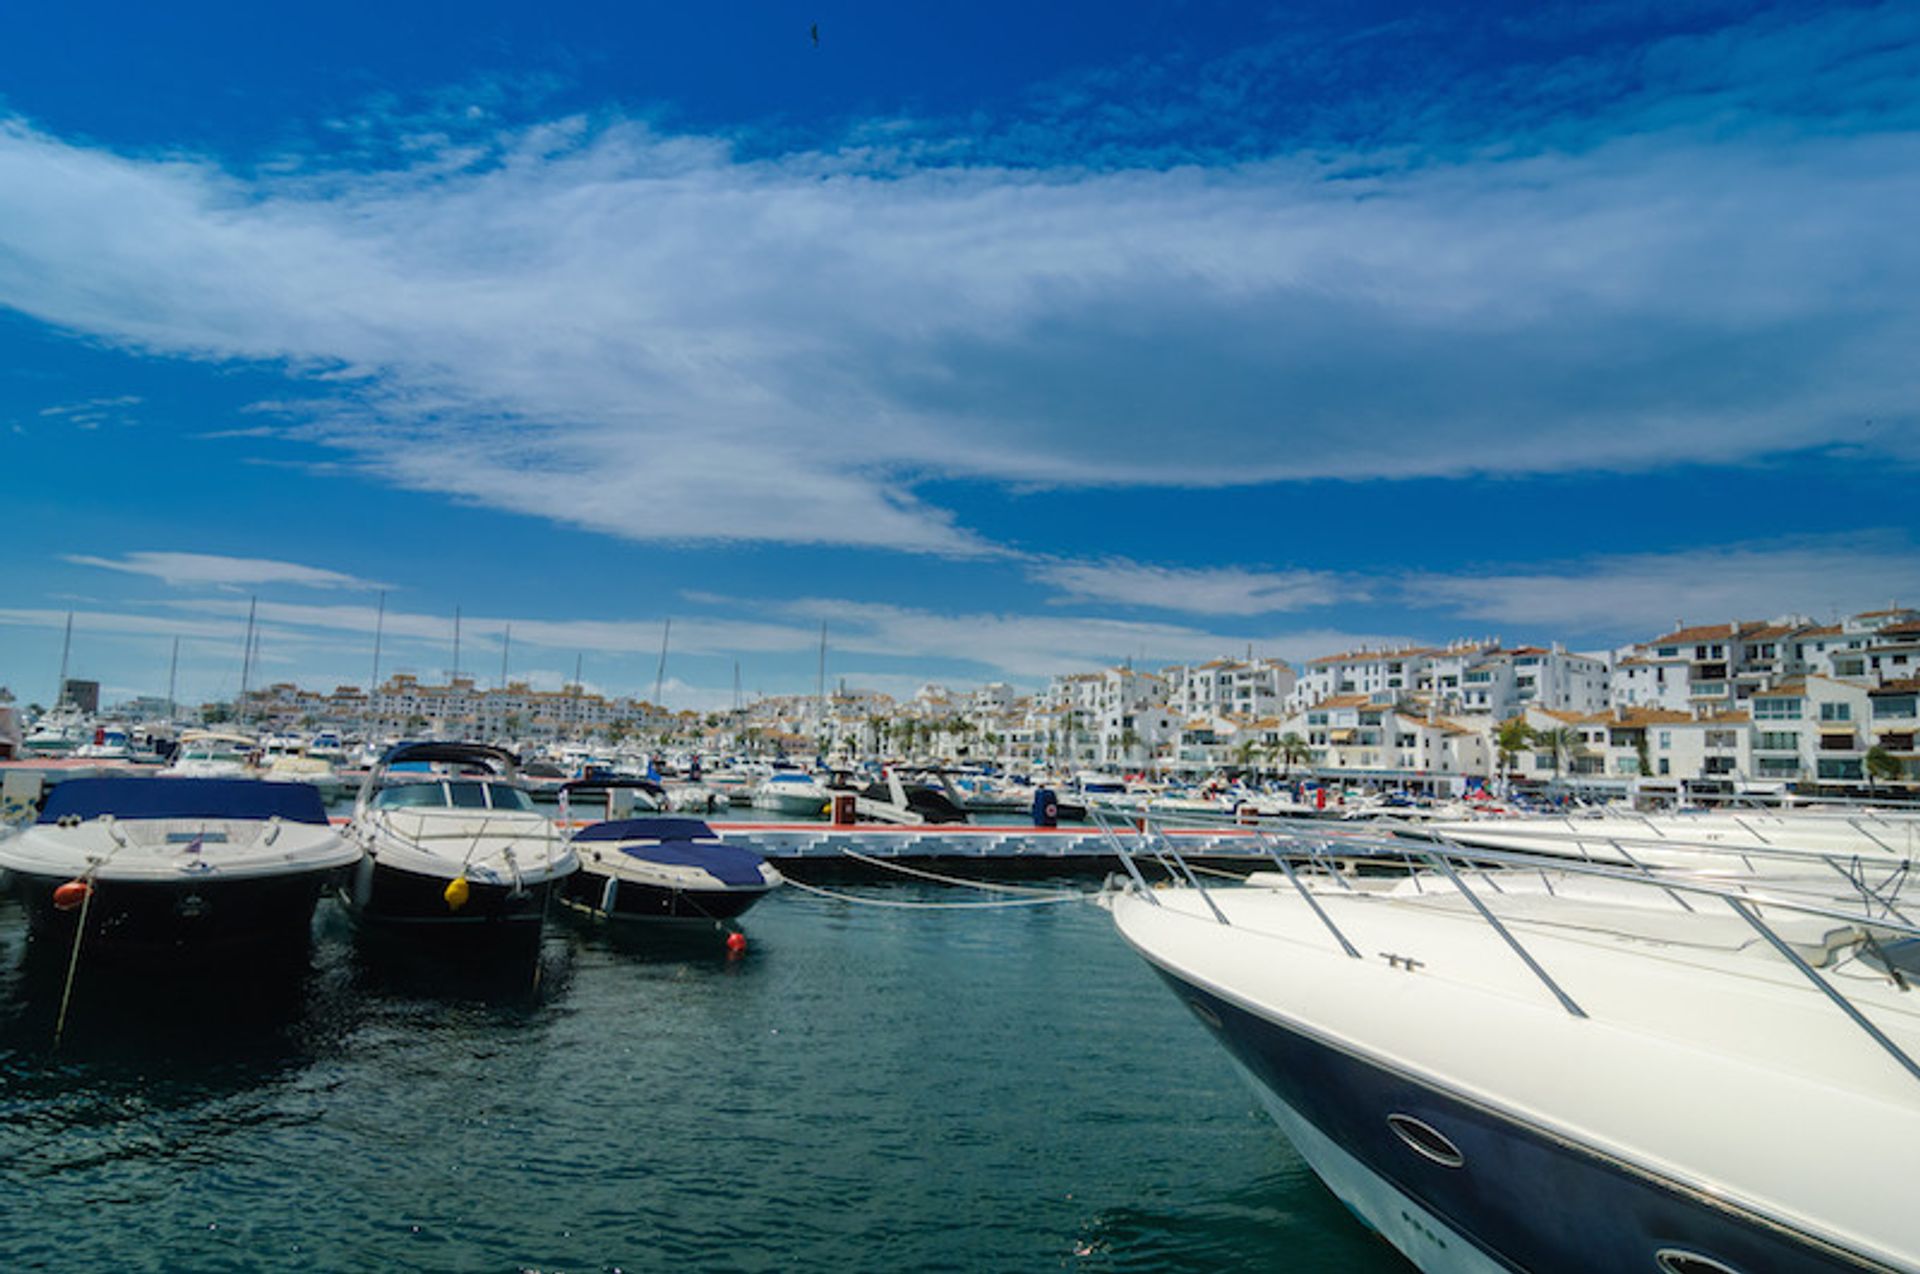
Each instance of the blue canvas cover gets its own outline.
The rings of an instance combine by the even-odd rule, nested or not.
[[[264,820],[278,815],[284,821],[323,825],[329,821],[317,787],[303,783],[282,783],[248,779],[135,777],[71,778],[54,786],[37,821],[44,824],[72,815],[88,820],[104,814],[127,820],[189,818]]]
[[[574,839],[586,841],[679,840],[712,839],[715,835],[707,823],[699,819],[663,817],[659,818],[638,818],[601,822],[579,829]]]
[[[760,869],[764,860],[757,853],[738,847],[716,842],[666,841],[662,842],[621,846],[621,852],[628,857],[657,864],[699,868],[729,886],[751,886],[765,883]]]
[[[729,886],[750,886],[765,883],[760,870],[764,858],[751,850],[718,842],[709,826],[701,820],[681,818],[646,818],[604,822],[581,829],[574,838],[579,841],[642,842],[620,845],[620,853],[641,861],[702,869]]]

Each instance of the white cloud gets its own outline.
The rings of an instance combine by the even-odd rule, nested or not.
[[[327,589],[375,590],[390,587],[335,571],[275,560],[246,558],[196,553],[141,551],[127,553],[119,560],[83,555],[63,555],[64,561],[131,574],[150,576],[173,586],[212,586],[226,588],[278,584]]]
[[[1366,599],[1364,590],[1329,572],[1302,570],[1274,572],[1232,567],[1208,568],[1170,568],[1117,559],[1096,562],[1058,560],[1038,563],[1029,570],[1035,578],[1063,590],[1060,601],[1104,602],[1197,614],[1250,616]]]
[[[1737,544],[1673,552],[1612,556],[1475,575],[1414,575],[1402,582],[1409,602],[1445,607],[1472,618],[1527,625],[1550,636],[1573,631],[1643,639],[1665,630],[1677,619],[1700,622],[1771,618],[1784,613],[1810,613],[1821,620],[1882,606],[1893,600],[1920,606],[1920,552],[1904,535],[1826,537],[1787,544]]]
[[[163,355],[281,362],[315,380],[315,403],[283,403],[297,434],[342,450],[386,481],[623,536],[657,540],[769,539],[969,554],[989,547],[917,493],[928,477],[1034,484],[1209,485],[1311,478],[1642,468],[1839,444],[1912,461],[1920,452],[1912,404],[1920,394],[1920,249],[1903,212],[1920,204],[1920,136],[1676,125],[1672,104],[1639,102],[1600,142],[1519,152],[1304,154],[1210,170],[1005,170],[853,149],[744,160],[718,138],[665,136],[630,121],[563,120],[490,139],[485,164],[429,152],[410,170],[232,174],[205,160],[115,156],[12,123],[0,126],[0,303],[73,331]],[[1734,52],[1788,48],[1803,31],[1733,34]]]

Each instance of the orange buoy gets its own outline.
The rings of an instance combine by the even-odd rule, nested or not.
[[[748,944],[745,935],[737,930],[728,934],[725,944],[726,949],[730,956],[739,956],[744,954]]]
[[[52,897],[54,907],[61,911],[70,911],[80,907],[92,891],[90,884],[84,880],[76,879],[64,883],[55,888]]]

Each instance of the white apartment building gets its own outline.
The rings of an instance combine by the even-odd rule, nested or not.
[[[1199,665],[1166,667],[1160,674],[1168,689],[1168,703],[1179,716],[1194,717],[1210,714],[1229,714],[1257,718],[1276,714],[1284,710],[1298,677],[1293,668],[1283,661],[1268,659],[1239,660],[1220,658]]]

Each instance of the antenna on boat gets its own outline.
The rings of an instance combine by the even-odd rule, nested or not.
[[[253,653],[257,596],[250,596],[247,626],[243,649],[243,661],[237,718],[244,723],[249,682]]]
[[[66,617],[60,668],[56,690],[56,707],[63,705],[67,698],[67,682],[73,618],[73,613],[70,609]]]
[[[371,680],[369,687],[369,703],[373,693],[377,689],[384,621],[385,590],[381,590],[379,594]]]
[[[671,628],[671,616],[665,618],[660,654],[653,697],[653,701],[656,707],[664,707],[662,696],[664,676]]]

